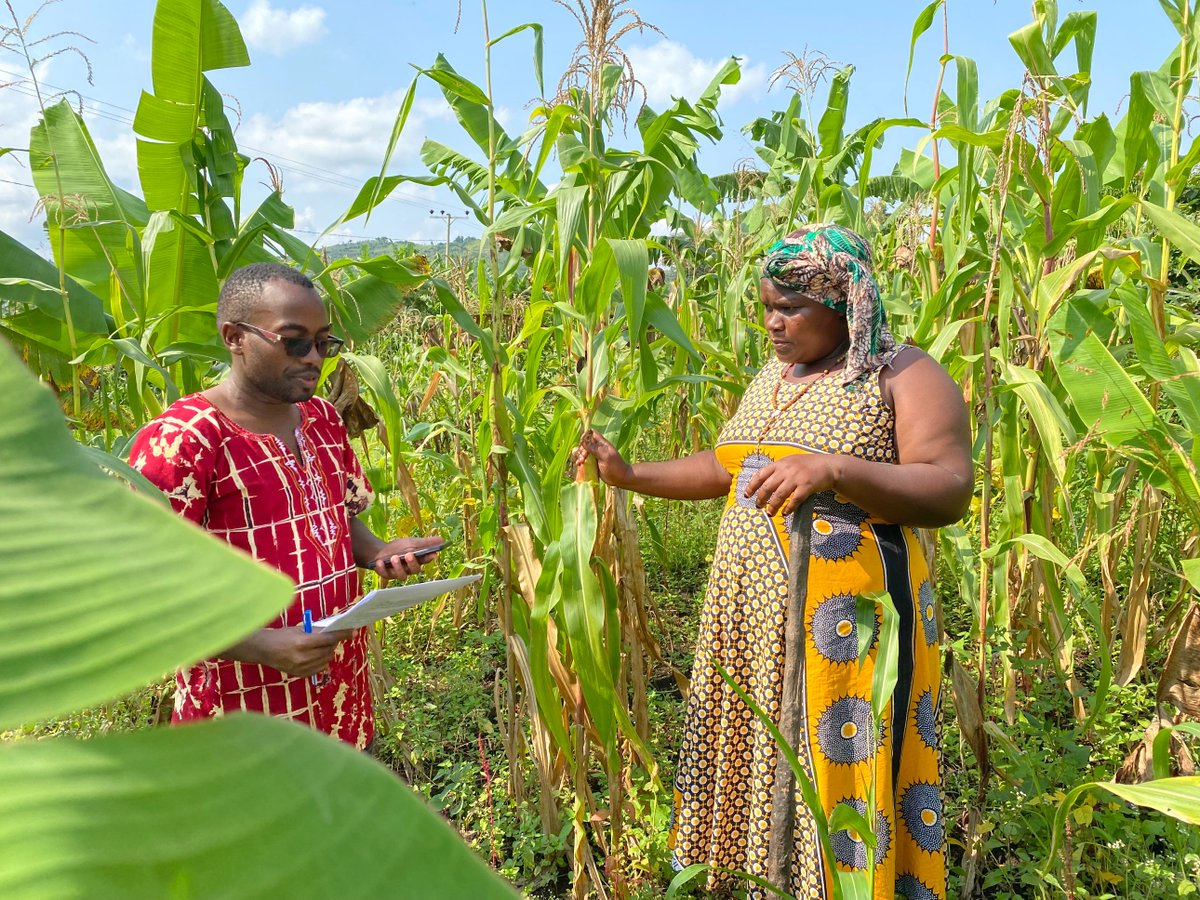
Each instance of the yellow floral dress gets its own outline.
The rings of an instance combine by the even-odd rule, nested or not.
[[[716,672],[719,663],[778,722],[782,689],[790,520],[761,511],[742,494],[756,470],[792,453],[840,453],[882,463],[897,463],[893,413],[881,397],[877,376],[869,376],[847,391],[835,374],[804,387],[780,380],[784,363],[768,364],[749,387],[714,451],[734,478],[719,531],[701,623],[676,780],[670,846],[677,869],[699,862],[766,878],[772,789],[777,751],[773,738]],[[886,523],[831,492],[819,495],[813,521],[804,632],[803,717],[806,724],[798,753],[814,780],[827,817],[843,802],[864,815],[872,773],[875,781],[876,898],[899,896],[914,900],[945,897],[945,835],[940,774],[940,679],[937,617],[927,567],[914,529]],[[875,650],[859,669],[856,597],[887,590],[899,612],[899,679],[879,735],[873,734],[870,698]],[[832,898],[832,869],[865,869],[868,851],[860,836],[846,829],[831,834],[832,860],[821,850],[808,809],[799,798],[791,891],[799,898]],[[737,878],[712,871],[709,889],[730,886]]]

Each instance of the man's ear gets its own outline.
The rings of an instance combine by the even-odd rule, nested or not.
[[[224,322],[219,327],[219,332],[223,342],[232,355],[242,355],[242,342],[245,336],[245,330],[230,322]]]

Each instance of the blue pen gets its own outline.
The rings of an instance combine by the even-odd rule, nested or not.
[[[304,621],[304,629],[305,633],[312,633],[312,611],[307,609],[303,611]],[[318,682],[316,673],[310,676],[310,681],[313,686],[316,686]]]

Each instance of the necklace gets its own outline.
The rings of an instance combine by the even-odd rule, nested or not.
[[[770,404],[772,412],[768,417],[760,431],[756,441],[756,449],[761,448],[761,444],[766,435],[782,414],[793,406],[808,393],[810,389],[826,378],[841,361],[844,357],[839,357],[831,362],[816,378],[811,381],[799,384],[797,392],[780,406],[779,401],[780,390],[785,381],[786,372],[791,368],[791,364],[784,364],[780,371],[779,377],[772,391]]]

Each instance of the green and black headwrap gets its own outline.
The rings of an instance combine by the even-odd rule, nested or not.
[[[891,362],[896,350],[896,342],[889,330],[877,286],[873,278],[873,263],[869,246],[859,234],[840,226],[831,224],[809,224],[795,230],[769,248],[763,264],[763,275],[782,287],[792,290],[846,315],[850,341],[842,384],[849,386],[865,374]]]

